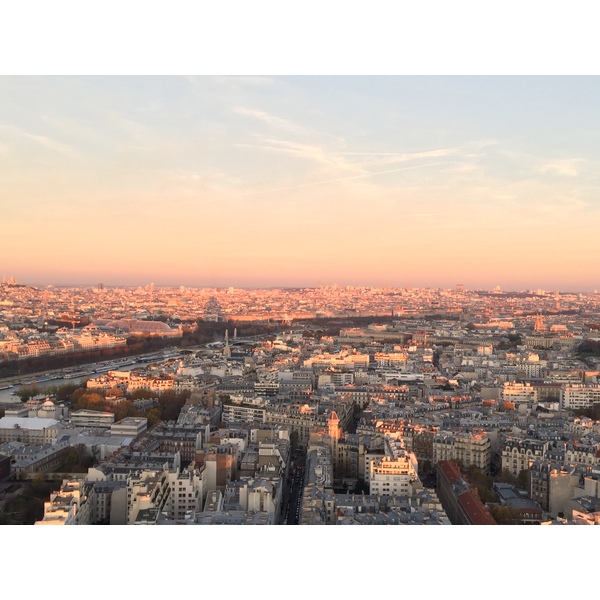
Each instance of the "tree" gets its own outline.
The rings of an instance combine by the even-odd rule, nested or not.
[[[96,392],[86,392],[80,396],[76,404],[78,409],[103,410],[105,402],[105,398]]]
[[[119,421],[127,417],[136,416],[137,412],[136,408],[132,401],[126,400],[127,401],[120,402],[112,407],[107,407],[115,416],[115,420]]]
[[[354,487],[353,493],[358,494],[364,493],[369,494],[370,492],[370,488],[362,478],[358,478],[356,482],[355,489]]]
[[[112,388],[106,391],[106,397],[109,398],[124,398],[125,396],[125,392],[119,388]]]
[[[75,390],[79,388],[78,384],[66,384],[59,386],[53,387],[50,391],[55,398],[57,402],[63,402],[71,400],[71,397]]]
[[[85,472],[93,463],[93,457],[89,454],[85,445],[83,444],[78,444],[75,446],[70,447],[66,455],[62,468],[71,472]]]
[[[516,479],[515,485],[519,489],[525,490],[529,493],[530,487],[530,471],[527,469],[522,469],[519,473]]]
[[[46,486],[46,474],[42,472],[37,472],[34,476],[31,483],[32,492],[34,493],[38,492]]]
[[[20,398],[23,403],[30,399],[40,394],[40,389],[36,384],[27,385],[23,386],[14,393]]]
[[[150,428],[159,423],[162,419],[162,417],[160,409],[156,407],[152,407],[148,412],[146,416],[147,420],[147,424],[148,428]]]
[[[485,503],[495,501],[495,496],[492,490],[493,482],[493,478],[484,474],[480,468],[473,464],[471,464],[466,471],[469,482],[476,487],[481,500]]]
[[[502,470],[500,477],[500,481],[503,483],[507,483],[513,485],[515,485],[515,478],[511,472],[507,469],[506,468]]]
[[[92,445],[91,450],[91,454],[92,464],[89,466],[92,466],[97,463],[100,459],[100,453],[101,455],[100,448],[96,445]]]
[[[177,419],[181,410],[187,399],[190,396],[191,392],[187,390],[180,393],[177,393],[172,390],[167,390],[158,397],[160,406],[162,410],[162,416],[163,420],[169,421]]]
[[[77,406],[78,402],[82,395],[86,393],[86,389],[83,387],[77,387],[71,394],[70,399],[73,404]]]
[[[496,522],[500,525],[517,525],[521,523],[519,512],[512,508],[513,507],[498,505],[493,505],[490,510],[492,516]]]
[[[129,395],[130,399],[135,400],[152,398],[157,394],[148,388],[140,388],[132,391]]]

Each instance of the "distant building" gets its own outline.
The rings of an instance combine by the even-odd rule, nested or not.
[[[561,408],[565,410],[572,410],[587,409],[600,402],[600,385],[569,384],[565,384],[563,390]]]
[[[89,427],[98,428],[96,427],[110,428],[115,419],[115,415],[111,413],[99,411],[95,411],[86,409],[82,409],[77,411],[72,412],[70,418],[72,425],[78,427]]]
[[[142,417],[127,417],[110,426],[111,435],[124,435],[134,437],[136,437],[147,430],[147,419]]]
[[[29,443],[46,444],[50,444],[56,441],[58,435],[63,425],[55,419],[39,418],[40,417],[28,418],[9,417],[5,416],[0,419],[0,443],[14,441],[19,441]]]

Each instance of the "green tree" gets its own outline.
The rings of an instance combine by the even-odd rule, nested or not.
[[[65,402],[71,400],[71,397],[75,390],[79,388],[78,384],[67,384],[58,386],[51,388],[52,394],[55,398],[57,402]]]
[[[156,396],[156,392],[154,392],[147,388],[141,388],[133,391],[129,394],[130,399],[135,400],[152,398]]]
[[[529,494],[530,486],[530,471],[527,469],[522,469],[519,473],[516,479],[515,486],[519,489],[527,491]]]
[[[149,409],[147,415],[146,414],[148,429],[161,422],[162,418],[161,409],[154,407]]]
[[[15,395],[19,397],[23,403],[30,399],[40,394],[40,388],[35,384],[28,385],[22,386],[15,392]]]
[[[360,494],[364,492],[365,494],[369,494],[370,492],[370,488],[362,478],[358,478],[355,487],[353,491],[356,494]]]
[[[481,500],[485,503],[495,501],[495,495],[492,490],[493,482],[493,478],[484,474],[480,468],[473,464],[466,469],[466,476],[470,483],[476,487]]]
[[[516,481],[514,476],[513,475],[507,468],[503,469],[500,475],[500,481],[503,483],[507,483],[513,485],[515,485]]]
[[[137,416],[138,412],[134,405],[132,401],[126,400],[119,403],[111,407],[107,407],[109,411],[114,413],[116,422],[128,417]]]
[[[496,522],[500,525],[516,525],[520,524],[520,517],[518,511],[508,506],[497,505],[493,505],[490,510],[492,516]]]

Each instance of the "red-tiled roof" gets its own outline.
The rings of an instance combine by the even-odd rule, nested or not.
[[[441,461],[437,464],[439,469],[448,483],[452,484],[453,483],[462,477],[460,470],[454,462],[450,461]]]
[[[468,519],[471,525],[493,525],[497,524],[477,494],[474,490],[468,490],[458,496],[458,502]]]

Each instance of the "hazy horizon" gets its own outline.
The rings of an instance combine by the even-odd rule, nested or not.
[[[133,289],[144,288],[151,284],[157,289],[168,289],[179,290],[182,286],[186,290],[195,290],[212,289],[227,290],[231,288],[235,290],[284,290],[334,288],[362,288],[408,290],[435,290],[456,291],[457,285],[462,285],[465,292],[491,292],[496,291],[500,293],[536,293],[541,291],[551,295],[558,291],[560,294],[599,293],[597,288],[584,289],[568,288],[516,287],[503,287],[499,286],[485,287],[469,287],[460,282],[450,285],[433,285],[415,286],[410,284],[400,285],[348,284],[341,282],[321,283],[302,285],[269,285],[265,286],[224,284],[219,285],[199,284],[162,283],[154,281],[114,283],[106,282],[55,282],[21,281],[17,279],[17,285],[22,285],[37,288],[97,288],[101,283],[104,289]]]
[[[0,202],[3,209],[2,271],[20,281],[43,281],[52,284],[163,285],[194,287],[311,287],[329,285],[453,288],[459,282],[469,289],[533,289],[590,291],[596,289],[600,262],[595,248],[600,150],[598,143],[600,80],[597,76],[298,76],[258,77],[100,76],[66,77],[0,77]]]

